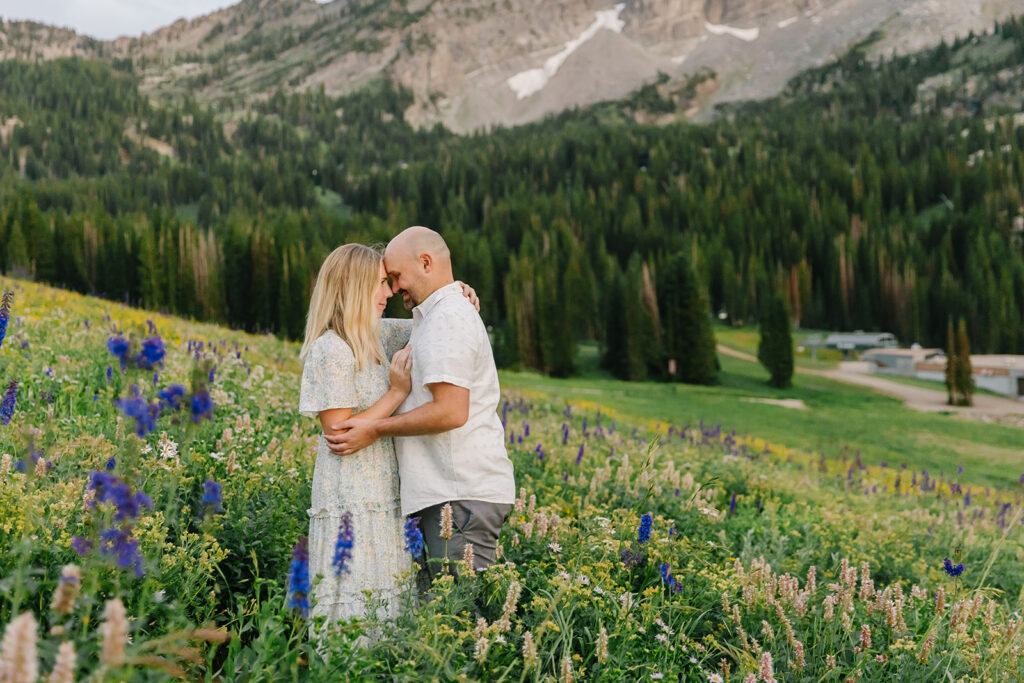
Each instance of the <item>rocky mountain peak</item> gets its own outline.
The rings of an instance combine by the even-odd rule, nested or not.
[[[188,92],[208,101],[229,99],[236,106],[282,89],[322,88],[329,93],[347,93],[383,75],[411,89],[416,98],[406,117],[419,126],[439,122],[456,131],[527,122],[571,107],[622,96],[666,73],[670,87],[686,82],[695,72],[711,69],[717,76],[701,93],[690,113],[704,117],[715,102],[767,96],[779,91],[795,72],[821,63],[872,35],[874,54],[914,50],[941,39],[987,29],[993,21],[1024,10],[1024,0],[620,0],[338,0],[322,3],[311,0],[245,0],[233,6],[192,20],[180,20],[150,34],[104,42],[39,24],[5,21],[0,28],[0,58],[47,59],[68,55],[130,59],[148,93],[166,97]]]

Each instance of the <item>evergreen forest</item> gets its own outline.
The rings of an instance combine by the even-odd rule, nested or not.
[[[562,377],[574,373],[577,341],[600,341],[611,371],[628,379],[663,378],[672,359],[676,380],[714,382],[714,345],[690,343],[684,335],[716,318],[728,324],[754,324],[778,295],[793,324],[811,328],[891,331],[905,344],[945,345],[949,320],[963,319],[975,353],[1024,353],[1024,126],[1024,21],[1008,20],[981,37],[972,35],[913,55],[869,60],[867,40],[833,63],[802,73],[776,99],[720,106],[710,124],[640,125],[637,111],[674,111],[675,101],[656,83],[626,99],[562,113],[530,125],[457,136],[441,128],[414,129],[402,119],[412,95],[384,80],[344,97],[277,92],[260,101],[204,104],[191,99],[158,103],[141,94],[131,61],[0,61],[0,271],[133,304],[290,338],[301,335],[312,280],[327,252],[344,242],[382,243],[408,225],[426,225],[441,231],[452,249],[457,276],[477,287],[501,365],[529,367]]]

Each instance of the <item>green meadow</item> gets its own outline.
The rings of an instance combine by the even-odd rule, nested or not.
[[[21,281],[0,278],[12,310],[0,354],[0,379],[7,380],[0,420],[0,681],[248,681],[602,681],[846,681],[1022,680],[1024,641],[1019,614],[1024,604],[1024,502],[1015,455],[1021,431],[910,412],[891,399],[803,374],[790,391],[771,390],[759,365],[722,355],[721,385],[713,387],[617,382],[601,374],[595,345],[581,348],[582,377],[559,381],[524,373],[504,372],[501,412],[517,483],[517,503],[499,538],[501,559],[485,571],[438,576],[423,596],[412,587],[413,563],[425,561],[411,542],[400,616],[386,620],[375,614],[370,594],[366,617],[327,625],[309,610],[317,598],[305,537],[319,425],[296,412],[301,368],[296,344],[156,314]],[[807,411],[751,402],[747,399],[800,399]],[[357,536],[352,553],[374,553],[378,538]],[[706,428],[666,435],[668,425],[695,425],[703,418]]]
[[[795,373],[792,388],[776,389],[767,385],[768,374],[760,364],[718,354],[722,368],[719,385],[710,387],[654,382],[622,382],[599,369],[597,347],[584,345],[578,354],[582,376],[559,380],[531,372],[502,371],[501,379],[504,389],[534,391],[552,395],[554,401],[586,401],[598,404],[631,423],[655,421],[677,426],[722,423],[723,429],[761,437],[774,444],[835,456],[845,449],[860,453],[864,463],[898,465],[905,463],[912,469],[927,469],[933,476],[955,474],[958,467],[964,467],[963,477],[978,484],[1002,486],[1019,479],[1024,469],[1024,431],[1016,427],[970,421],[948,413],[923,413],[906,408],[900,401],[867,389],[812,375]],[[741,330],[724,335],[717,329],[718,340],[747,353],[756,353],[756,332]],[[807,408],[803,410],[752,401],[799,399]]]

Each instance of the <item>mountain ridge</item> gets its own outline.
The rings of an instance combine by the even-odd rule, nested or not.
[[[570,108],[624,96],[663,73],[677,86],[702,69],[712,69],[717,77],[689,113],[707,119],[716,103],[773,96],[798,72],[823,63],[872,36],[871,56],[907,53],[941,40],[987,29],[992,22],[1024,10],[1024,0],[631,0],[624,2],[573,0],[565,2],[454,0],[336,0],[323,4],[309,0],[244,0],[236,5],[190,20],[182,19],[151,33],[102,41],[34,22],[0,23],[0,58],[43,59],[75,55],[130,62],[146,94],[159,97],[191,96],[236,110],[279,89],[298,92],[322,87],[327,94],[344,94],[384,76],[411,90],[415,99],[404,115],[414,126],[440,124],[456,132],[524,123]],[[526,95],[513,84],[532,80],[535,86]]]

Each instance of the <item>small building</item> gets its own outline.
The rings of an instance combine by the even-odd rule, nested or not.
[[[833,333],[828,335],[822,344],[826,348],[832,348],[847,351],[860,351],[878,348],[894,348],[898,346],[898,342],[894,334],[885,332],[877,333],[867,333],[859,331],[851,333]]]
[[[971,355],[972,372],[976,388],[984,389],[1011,397],[1024,397],[1024,355]],[[937,355],[915,364],[915,375],[919,378],[945,383],[946,355]]]
[[[943,355],[942,349],[933,348],[924,348],[916,346],[909,348],[876,348],[865,351],[861,356],[861,361],[868,362],[872,373],[914,376],[917,364],[926,361],[930,358]],[[945,363],[944,356],[942,362]]]
[[[813,358],[817,358],[817,348],[837,349],[843,351],[844,359],[853,351],[861,351],[879,348],[893,348],[898,346],[898,341],[893,333],[883,332],[876,333],[870,332],[857,331],[849,333],[831,333],[823,338],[820,335],[806,338],[802,344],[811,348]]]

